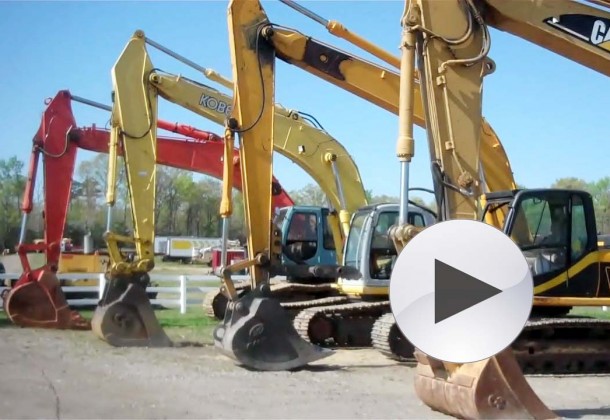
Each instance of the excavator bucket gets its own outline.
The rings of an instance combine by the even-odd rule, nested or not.
[[[28,277],[21,277],[14,287],[9,290],[5,290],[2,297],[4,310],[12,322],[18,326],[40,328],[87,330],[91,329],[91,324],[77,312],[71,310],[63,292],[59,281],[55,273],[44,268],[31,271]]]
[[[416,350],[415,355],[418,362],[415,389],[418,396],[422,401],[434,410],[459,418],[476,419],[480,418],[491,419],[554,419],[558,418],[538,397],[527,382],[510,348],[491,358],[478,362],[459,365],[451,365],[448,369],[445,364]]]
[[[221,349],[225,354],[247,367],[256,370],[272,371],[296,369],[315,361],[331,355],[334,351],[316,346],[302,339],[295,330],[287,314],[276,299],[266,297],[260,286],[227,305],[224,321],[214,331],[214,337],[215,345]]]
[[[95,311],[91,322],[93,332],[101,339],[116,347],[170,347],[174,345],[160,325],[158,321],[146,292],[146,286],[149,276],[145,275],[135,281],[129,276],[117,276],[108,280],[103,296]]]

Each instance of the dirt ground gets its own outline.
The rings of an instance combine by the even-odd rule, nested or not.
[[[252,372],[238,366],[210,345],[170,348],[166,349],[114,348],[99,340],[90,332],[60,331],[21,329],[8,324],[0,327],[0,417],[10,419],[32,418],[49,419],[71,418],[90,419],[149,418],[153,419],[214,418],[439,418],[444,416],[433,412],[417,399],[412,388],[413,368],[399,365],[370,350],[341,351],[298,372]],[[528,378],[531,384],[546,403],[563,418],[610,417],[610,376],[569,378]]]

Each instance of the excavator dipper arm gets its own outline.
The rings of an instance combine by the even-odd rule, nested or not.
[[[17,325],[24,327],[31,327],[65,329],[91,329],[90,324],[75,311],[71,311],[56,274],[59,265],[60,247],[66,221],[77,147],[68,140],[67,132],[76,125],[71,111],[70,96],[65,94],[58,94],[48,105],[44,113],[40,127],[34,138],[28,177],[22,205],[23,217],[22,230],[17,250],[24,271],[16,283],[4,296],[3,302],[4,309],[11,321]],[[40,153],[43,157],[44,193],[44,242],[40,244],[24,244],[27,217],[33,208],[32,200]],[[26,253],[34,251],[45,251],[46,263],[42,266],[32,270]]]
[[[239,298],[233,293],[223,321],[214,331],[215,344],[226,354],[240,363],[257,370],[284,370],[296,368],[332,354],[331,351],[313,346],[299,336],[279,302],[268,297],[270,270],[277,261],[279,256],[272,221],[270,179],[272,171],[274,104],[274,53],[262,46],[260,30],[267,21],[258,4],[250,1],[231,1],[229,5],[228,21],[234,85],[234,102],[231,115],[227,123],[227,128],[238,135],[244,197],[245,220],[248,231],[248,242],[252,282],[252,291]],[[229,267],[222,279],[229,291],[233,290]]]
[[[111,232],[109,223],[106,239],[111,261],[107,276],[106,288],[92,319],[92,329],[97,336],[114,346],[171,346],[172,342],[158,323],[146,292],[146,287],[150,281],[148,273],[154,268],[154,221],[156,170],[156,125],[157,105],[156,96],[152,94],[150,85],[141,81],[146,80],[152,70],[152,64],[146,52],[138,42],[130,42],[125,48],[112,70],[114,102],[110,140],[107,203],[113,205],[116,178],[117,150],[122,143],[134,230],[133,238]],[[118,242],[129,242],[135,244],[136,256],[134,261],[127,261],[119,251]]]
[[[401,85],[400,96],[407,95],[415,89],[412,83],[414,70],[406,64],[416,62],[419,71],[426,115],[428,140],[432,155],[438,163],[438,174],[435,178],[435,190],[442,190],[442,219],[478,219],[482,183],[479,176],[479,144],[481,131],[482,95],[483,78],[496,68],[488,56],[491,42],[489,30],[472,0],[439,2],[430,0],[407,0],[402,21],[403,26],[401,79],[408,81]],[[535,394],[525,379],[511,349],[507,348],[492,358],[469,364],[454,364],[435,360],[416,349],[415,356],[418,362],[415,389],[420,399],[434,409],[454,416],[468,418],[514,418],[518,417],[551,418],[555,416]],[[402,103],[399,111],[401,130],[405,130],[405,125],[413,124],[412,111]]]
[[[465,76],[469,73],[471,61],[442,56],[448,51],[455,51],[455,40],[448,41],[445,34],[465,26],[473,28],[471,39],[475,39],[477,31],[489,37],[487,25],[508,32],[610,77],[610,57],[608,45],[609,35],[610,13],[581,3],[566,0],[514,1],[495,0],[440,2],[428,0],[407,0],[405,10],[410,10],[411,15],[405,17],[404,30],[416,33],[420,41],[419,46],[425,54],[421,61],[428,64],[423,67],[428,71],[426,86],[433,86],[440,76],[437,69],[444,69],[443,62],[453,62],[455,71]],[[511,350],[505,350],[494,357],[480,362],[462,365],[451,365],[433,360],[417,351],[419,375],[416,379],[416,392],[431,407],[450,414],[469,417],[522,417],[547,418],[555,416],[538,398],[527,384],[519,369]],[[456,80],[447,84],[449,101],[459,104],[460,99],[474,94],[480,100],[481,92],[469,91],[467,84]],[[439,118],[440,124],[468,126],[479,119],[478,108],[474,108],[471,115],[465,115],[462,122],[444,122]],[[472,378],[470,388],[459,396],[454,378],[463,378],[466,374]],[[480,397],[502,398],[502,407],[484,403]],[[452,12],[449,19],[450,10],[461,6],[465,13]],[[469,42],[468,37],[463,37],[462,43]],[[466,412],[462,411],[464,407],[471,407]],[[487,51],[483,45],[482,52]]]

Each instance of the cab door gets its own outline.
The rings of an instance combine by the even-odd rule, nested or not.
[[[569,295],[576,297],[595,297],[599,291],[600,269],[594,210],[591,197],[587,194],[573,193],[570,197],[571,220],[570,229],[570,248],[568,278],[566,286]]]

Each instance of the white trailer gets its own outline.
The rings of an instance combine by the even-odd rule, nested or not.
[[[210,248],[222,246],[222,238],[218,237],[195,237],[173,236],[169,236],[159,240],[159,248],[163,242],[165,245],[164,251],[159,253],[163,255],[163,261],[180,261],[184,263],[188,263],[198,259],[204,258],[201,251]],[[228,241],[232,244],[240,241]],[[155,243],[158,241],[155,238]],[[156,248],[154,253],[157,253]]]

